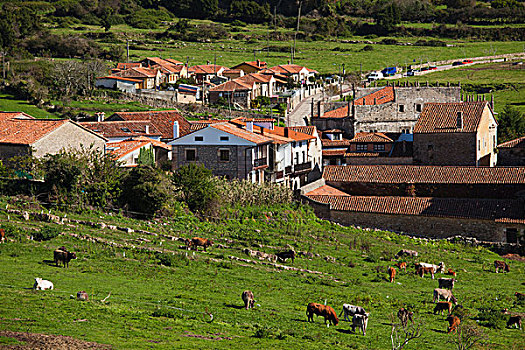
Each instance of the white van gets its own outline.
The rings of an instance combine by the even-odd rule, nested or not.
[[[369,82],[381,79],[384,77],[382,73],[380,72],[371,72],[367,77],[368,82]]]

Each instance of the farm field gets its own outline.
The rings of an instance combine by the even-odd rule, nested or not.
[[[52,113],[50,113],[31,104],[27,101],[21,100],[16,99],[13,95],[2,93],[0,96],[0,111],[13,112],[17,112],[21,111],[38,118],[52,118],[57,117]]]
[[[88,341],[111,345],[117,349],[213,349],[220,348],[243,349],[331,349],[335,347],[358,349],[390,349],[390,315],[403,306],[415,310],[416,320],[423,323],[423,335],[409,344],[407,349],[453,349],[444,316],[433,314],[432,292],[437,286],[437,279],[415,277],[411,263],[407,274],[399,271],[395,283],[389,283],[386,277],[386,267],[395,263],[394,256],[401,248],[418,250],[420,261],[434,263],[443,262],[459,274],[454,293],[467,312],[462,322],[478,324],[486,335],[486,349],[524,349],[525,339],[521,330],[504,328],[505,322],[499,311],[506,307],[512,312],[525,312],[525,305],[517,303],[514,293],[523,290],[524,262],[509,261],[511,273],[495,274],[492,263],[499,256],[485,249],[440,241],[414,239],[387,232],[367,231],[339,226],[316,218],[306,207],[288,206],[266,208],[261,207],[231,208],[222,213],[222,219],[202,221],[182,211],[178,217],[141,221],[99,212],[88,214],[67,213],[68,218],[132,228],[135,232],[127,232],[72,222],[66,225],[46,224],[34,220],[25,221],[17,214],[0,212],[0,225],[7,230],[8,243],[0,244],[0,293],[2,297],[0,330],[64,335]],[[326,302],[339,313],[344,302],[362,306],[371,313],[366,336],[351,333],[350,323],[340,320],[339,326],[327,328],[319,317],[312,323],[307,323],[305,313],[307,302]],[[244,248],[273,253],[292,245],[296,250],[312,253],[311,257],[298,255],[293,265],[289,260],[282,265],[320,272],[283,270],[242,253]],[[182,242],[170,237],[209,237],[216,243],[206,252],[194,252],[181,249]],[[53,250],[63,245],[78,254],[67,269],[53,266]],[[26,239],[48,225],[64,234],[50,240],[39,242]],[[251,310],[243,310],[241,294],[246,289],[253,290],[257,306]],[[55,289],[50,291],[32,291],[35,276],[54,282]],[[10,199],[10,207],[40,212],[39,206]],[[84,289],[90,296],[89,302],[81,302],[69,297]],[[0,345],[14,343],[13,337],[0,337]],[[7,198],[0,199],[0,207],[5,208]],[[52,210],[52,214],[64,217],[64,213]],[[206,313],[213,313],[212,323]],[[255,264],[237,259],[253,260]]]

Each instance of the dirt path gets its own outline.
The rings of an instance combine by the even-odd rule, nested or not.
[[[15,349],[19,350],[36,349],[46,350],[65,349],[73,350],[82,349],[111,349],[111,346],[104,344],[100,344],[93,342],[89,342],[77,339],[67,336],[42,334],[36,333],[15,332],[9,331],[0,331],[0,337],[8,337],[22,343],[20,344],[5,345],[0,344],[0,349]]]

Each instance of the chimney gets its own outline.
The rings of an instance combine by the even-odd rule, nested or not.
[[[178,121],[174,121],[173,124],[173,139],[175,139],[179,138],[179,123]]]
[[[375,97],[374,99],[374,105],[378,104],[377,103],[377,99]]]
[[[253,121],[247,121],[246,124],[246,130],[250,132],[253,132]]]
[[[318,116],[321,117],[324,113],[324,104],[323,106],[322,101],[318,101],[317,104]]]
[[[145,134],[149,134],[149,125],[145,125]]]
[[[347,117],[350,117],[351,111],[351,104],[350,99],[347,104]]]
[[[261,67],[261,64],[259,59],[256,60],[257,67]]]
[[[463,125],[463,118],[462,113],[463,112],[459,111],[457,113],[456,125],[457,129],[462,129]]]
[[[104,121],[105,117],[105,113],[103,112],[98,112],[100,113],[96,113],[97,121],[97,122],[101,122]]]

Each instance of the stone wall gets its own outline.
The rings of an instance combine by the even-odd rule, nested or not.
[[[188,146],[174,146],[172,153],[172,162],[174,170],[190,163],[195,163],[201,164],[212,171],[215,176],[224,176],[231,179],[235,178],[246,179],[247,174],[252,170],[251,147],[222,145],[220,146],[209,146],[199,145],[198,147]],[[195,149],[197,160],[193,162],[186,161],[185,149]],[[228,149],[230,152],[230,161],[228,162],[219,160],[219,150]]]
[[[476,135],[473,133],[455,133],[423,134],[416,133],[414,136],[413,148],[414,164],[435,165],[452,166],[450,165],[477,166],[476,151]]]
[[[317,129],[321,131],[326,130],[338,129],[343,131],[343,137],[350,139],[354,137],[354,120],[351,118],[312,118],[312,123]]]
[[[458,235],[474,237],[480,240],[502,242],[506,242],[505,226],[489,220],[461,219],[455,218],[442,218],[423,216],[378,214],[349,212],[332,210],[330,213],[331,220],[344,225],[350,225],[381,229],[391,231],[432,238],[445,238]],[[525,225],[520,225],[521,230],[525,229]]]
[[[512,148],[498,148],[498,157],[497,166],[525,166],[525,147],[516,147]]]

